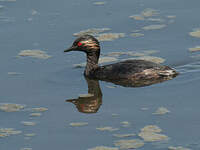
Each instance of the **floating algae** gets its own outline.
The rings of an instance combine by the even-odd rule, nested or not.
[[[99,6],[100,5],[105,5],[107,3],[105,2],[95,2],[92,4],[97,5]]]
[[[149,18],[146,20],[150,21],[155,22],[164,22],[164,20],[160,18]]]
[[[167,15],[169,16],[165,16],[170,19],[175,19],[177,17],[174,15]]]
[[[0,2],[16,2],[16,0],[0,0]]]
[[[96,128],[97,130],[104,131],[110,131],[111,132],[119,130],[118,128],[115,128],[107,126],[108,127],[102,127]]]
[[[161,63],[162,63],[166,60],[164,59],[159,57],[151,56],[143,56],[135,58],[131,58],[123,59],[124,60],[144,60],[149,61],[160,64]]]
[[[32,113],[31,112],[30,117],[39,117],[43,114],[39,113]]]
[[[70,123],[70,126],[75,127],[85,126],[89,124],[86,122],[77,122],[75,123]]]
[[[8,75],[14,75],[12,76],[18,75],[22,75],[24,73],[14,72],[8,72]]]
[[[145,35],[141,33],[140,33],[131,33],[130,36],[135,37],[141,37]]]
[[[92,29],[83,30],[77,33],[72,34],[75,36],[80,36],[88,34],[90,35],[94,35],[94,36],[102,32],[108,31],[112,30],[109,28],[90,28]]]
[[[6,112],[16,112],[21,110],[24,109],[25,105],[15,104],[3,103],[5,104],[0,104],[0,110]]]
[[[119,146],[121,150],[122,149],[134,149],[139,148],[143,146],[144,146],[144,142],[141,140],[137,139],[133,139],[131,140],[121,140],[114,142],[114,144],[115,146]]]
[[[22,132],[23,131],[15,130],[12,128],[0,128],[0,138],[5,137],[12,135],[21,134]]]
[[[131,124],[127,121],[122,121],[124,122],[119,122],[121,123],[123,127],[129,127],[130,125]]]
[[[137,20],[145,20],[145,18],[141,15],[131,15],[133,16],[128,16],[131,18]]]
[[[87,149],[90,150],[120,150],[118,148],[112,147],[100,146],[98,146],[93,148]]]
[[[106,56],[119,57],[124,55],[131,56],[145,56],[145,54],[143,53],[137,52],[130,51],[126,52],[111,52],[107,54],[105,54]]]
[[[137,134],[131,133],[133,134],[129,133],[131,134],[113,134],[114,137],[122,138],[135,136]]]
[[[159,126],[154,125],[150,125],[146,126],[140,130],[143,132],[152,132],[159,133],[163,131],[158,127]]]
[[[146,107],[142,107],[141,109],[142,111],[146,111],[150,109]]]
[[[103,54],[107,56],[118,57],[122,55],[125,55],[130,52],[109,52],[111,53]]]
[[[35,133],[26,133],[28,134],[24,134],[24,136],[28,137],[32,137],[36,135]]]
[[[97,63],[101,64],[111,62],[117,61],[117,58],[111,57],[100,57],[99,60],[99,62]],[[74,67],[77,68],[82,68],[86,66],[86,63],[81,63],[79,64],[74,64]]]
[[[148,30],[156,30],[161,29],[166,27],[168,25],[162,24],[158,24],[154,25],[151,25],[145,26],[141,29]]]
[[[197,46],[193,48],[189,48],[189,51],[192,52],[200,51],[200,46]]]
[[[38,15],[39,14],[38,11],[37,11],[33,9],[32,11],[31,9],[31,15]]]
[[[34,122],[24,121],[20,122],[25,126],[35,126],[37,124]]]
[[[114,117],[118,117],[119,115],[120,114],[112,113],[111,116]]]
[[[190,36],[200,38],[200,29],[195,29],[194,31],[189,33]]]
[[[17,55],[20,56],[29,56],[34,58],[45,59],[47,59],[53,57],[49,55],[45,52],[40,50],[23,50]]]
[[[157,10],[151,8],[147,8],[141,12],[141,15],[145,17],[150,17],[155,16],[159,14]]]
[[[19,150],[32,150],[32,148],[22,148]]]
[[[137,59],[145,60],[149,61],[160,64],[161,63],[162,63],[166,60],[160,57],[150,56],[144,56],[142,57],[138,57]]]
[[[99,34],[97,37],[98,40],[101,41],[112,41],[119,38],[125,37],[125,33],[101,33],[103,34]]]
[[[48,108],[43,107],[40,107],[36,108],[32,108],[32,111],[37,112],[43,112],[48,110]]]
[[[156,110],[157,111],[152,114],[156,115],[163,115],[167,113],[171,113],[170,112],[167,108],[163,107],[160,107]]]
[[[117,58],[111,57],[101,57],[99,60],[99,64],[111,62],[117,61]]]
[[[137,135],[144,139],[144,141],[151,142],[158,141],[167,140],[169,139],[168,136],[167,136],[163,134],[158,134],[162,131],[158,126],[152,125],[147,125],[149,126],[145,126],[142,130],[141,128],[141,132]]]
[[[148,8],[144,10],[140,13],[141,14],[128,16],[131,18],[137,20],[144,20],[149,17],[155,16],[159,14],[157,10],[149,8]]]
[[[181,147],[182,146],[175,147],[171,146],[167,148],[170,150],[190,150],[192,149]]]

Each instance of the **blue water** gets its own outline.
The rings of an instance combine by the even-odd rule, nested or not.
[[[156,144],[156,142],[145,142],[145,146],[138,149],[145,150],[167,150],[167,146],[181,146],[190,148],[194,150],[198,150],[200,145],[200,136],[198,131],[200,130],[199,107],[200,68],[199,59],[191,58],[200,52],[192,53],[187,49],[199,45],[199,38],[190,37],[188,33],[200,27],[200,21],[198,18],[200,1],[174,0],[163,1],[157,0],[128,0],[124,1],[120,0],[106,0],[104,6],[99,6],[93,5],[94,0],[87,0],[83,1],[79,0],[61,0],[57,1],[49,0],[38,1],[24,0],[16,0],[16,2],[0,2],[4,7],[0,9],[0,17],[7,17],[7,21],[0,19],[0,47],[1,51],[0,60],[0,103],[13,103],[26,105],[26,108],[41,107],[45,107],[49,109],[40,116],[30,119],[30,111],[10,112],[6,112],[0,111],[0,128],[14,128],[23,132],[22,134],[9,136],[10,137],[0,138],[0,150],[19,150],[22,148],[30,147],[34,150],[53,150],[57,149],[84,150],[101,145],[114,147],[113,142],[119,139],[112,136],[113,133],[139,133],[140,129],[147,125],[157,125],[163,130],[163,134],[167,135],[170,139],[166,144]],[[73,33],[86,29],[93,28],[102,28],[106,27],[111,28],[111,32],[118,33],[125,33],[126,36],[110,42],[101,42],[102,49],[102,53],[122,51],[159,50],[154,56],[165,58],[164,64],[173,67],[182,73],[173,80],[150,86],[137,88],[126,88],[119,86],[115,88],[108,88],[114,84],[103,82],[99,82],[103,96],[101,105],[97,113],[89,114],[80,113],[73,104],[65,102],[66,99],[77,98],[79,94],[88,93],[87,84],[82,74],[84,69],[74,69],[73,64],[85,62],[85,55],[81,53],[75,53],[64,54],[62,51],[70,46],[74,40]],[[160,30],[143,31],[144,37],[135,38],[130,36],[131,31],[139,29],[144,26],[158,23],[154,22],[133,20],[128,17],[132,15],[137,14],[147,8],[151,8],[159,11],[158,18],[164,18],[167,27]],[[29,49],[37,49],[45,51],[53,57],[45,60],[28,57],[16,57],[21,50],[26,50]],[[120,128],[120,131],[110,132],[102,132],[95,129],[102,126],[109,126]],[[159,116],[151,114],[162,106],[170,110],[171,113]],[[88,122],[88,125],[83,127],[69,127],[70,122]],[[34,121],[38,124],[34,126],[24,126],[20,121]],[[24,139],[24,133],[34,133],[37,135],[28,140]],[[167,15],[175,15],[174,23],[168,24]],[[122,127],[120,122],[125,121],[130,122],[131,126],[127,128]],[[8,72],[18,72],[23,74],[17,75],[9,75]],[[114,113],[119,115],[116,117],[111,116]],[[33,9],[38,12],[35,15]],[[144,107],[149,109],[142,111]]]

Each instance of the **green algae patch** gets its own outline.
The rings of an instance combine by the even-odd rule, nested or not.
[[[150,61],[155,63],[160,64],[166,61],[164,60],[166,59],[160,58],[162,57],[148,56],[142,56],[140,57],[135,58],[131,58],[123,59],[124,60],[143,60]]]
[[[20,122],[25,126],[35,126],[37,124],[34,122],[24,121]]]
[[[130,123],[128,121],[124,121],[119,123],[122,124],[122,127],[130,127]]]
[[[99,64],[107,63],[117,61],[118,59],[114,57],[101,57],[99,60]]]
[[[169,16],[165,16],[170,19],[175,19],[177,17],[174,15],[167,15]]]
[[[102,1],[102,3],[100,0],[99,2],[95,2],[92,4],[99,6],[105,5],[107,3]]]
[[[122,149],[136,149],[141,147],[144,146],[144,142],[142,140],[136,139],[133,139],[129,140],[123,140],[115,141],[114,144],[115,146],[119,146],[121,150]]]
[[[87,149],[90,150],[119,150],[119,149],[115,147],[110,147],[102,146],[98,146],[93,148]]]
[[[113,113],[110,115],[113,117],[119,117],[119,114]]]
[[[103,32],[109,31],[112,29],[108,28],[92,28],[90,29],[83,30],[81,31],[73,34],[73,35],[78,37],[84,35],[88,34],[91,35],[95,36],[96,35]]]
[[[131,18],[135,20],[144,20],[149,17],[157,16],[159,13],[157,10],[151,8],[147,8],[143,10],[140,14],[134,15],[129,16],[129,18]]]
[[[40,107],[36,108],[32,108],[32,111],[37,112],[44,112],[48,110],[48,108],[43,107]]]
[[[19,150],[32,150],[32,148],[22,148]]]
[[[119,130],[119,128],[115,128],[108,126],[104,127],[95,128],[98,130],[101,131],[107,131],[111,132]]]
[[[100,57],[99,60],[99,62],[97,63],[101,64],[105,63],[114,62],[118,60],[117,58],[113,57]],[[79,64],[74,64],[73,66],[76,68],[82,68],[86,66],[86,63],[81,63]]]
[[[125,56],[136,56],[134,57],[145,56],[149,55],[159,52],[155,50],[144,50],[141,52],[134,51],[120,52],[111,52],[103,55],[106,55],[104,56],[115,57],[119,57],[124,55]]]
[[[113,134],[114,137],[122,138],[131,137],[135,136],[137,134],[131,133],[129,134]]]
[[[24,109],[25,105],[15,104],[7,103],[3,103],[5,104],[0,104],[0,110],[6,112],[16,112],[21,110]]]
[[[171,112],[166,108],[164,107],[160,107],[152,114],[157,115],[163,115]]]
[[[141,15],[132,15],[128,17],[131,18],[135,20],[145,20],[145,18]]]
[[[39,113],[32,113],[31,112],[30,117],[39,117],[43,114]]]
[[[148,56],[145,56],[141,57],[137,58],[137,59],[149,61],[160,64],[166,61],[164,60],[166,59],[160,58],[162,57]]]
[[[101,41],[112,41],[116,39],[125,37],[125,33],[101,33],[103,34],[99,34],[97,37],[98,40]]]
[[[25,56],[23,57],[27,56],[35,58],[43,59],[47,59],[53,57],[49,55],[44,51],[38,50],[23,50],[17,55],[20,56]]]
[[[135,37],[141,37],[145,35],[141,33],[140,33],[131,33],[130,36]]]
[[[151,25],[145,26],[141,29],[146,30],[157,30],[162,29],[168,26],[164,24],[154,24],[156,25]]]
[[[161,134],[159,133],[163,131],[157,126],[153,125],[148,125],[141,129],[141,132],[137,135],[140,137],[144,139],[144,141],[148,142],[161,141],[170,139],[167,137],[169,136],[163,135],[165,134]]]
[[[142,111],[146,111],[150,109],[146,107],[142,107],[141,109]]]
[[[17,72],[8,72],[8,75],[16,76],[21,75],[23,75],[23,73]]]
[[[169,149],[167,150],[192,150],[188,148],[185,148],[181,146],[175,147],[171,146],[167,148]]]
[[[200,46],[197,46],[193,48],[189,48],[190,53],[191,52],[195,52],[200,51]]]
[[[16,0],[0,0],[0,2],[16,2]]]
[[[145,9],[141,12],[141,14],[142,16],[147,17],[157,16],[159,13],[157,10],[151,8],[147,8]]]
[[[35,133],[26,133],[28,134],[24,134],[24,136],[28,137],[32,137],[36,135]]]
[[[160,18],[149,18],[146,20],[150,21],[155,22],[164,22],[164,20]]]
[[[31,11],[31,15],[38,15],[40,13],[36,10],[32,9]]]
[[[140,130],[143,132],[152,132],[159,133],[163,131],[158,127],[159,126],[154,125],[150,125],[146,126]]]
[[[21,134],[22,132],[23,131],[16,130],[12,128],[0,128],[0,138],[7,137],[7,136]]]
[[[195,29],[194,31],[189,33],[190,36],[200,38],[200,29]]]
[[[137,58],[132,58],[122,59],[122,61],[125,60],[137,59],[141,59],[151,61],[157,63],[163,63],[165,60],[164,59],[159,57],[149,56],[150,55],[151,55],[158,52],[159,51],[153,50],[142,50],[142,52],[133,51],[121,52],[111,52],[106,54],[102,54],[102,57],[99,58],[99,64],[107,63],[112,62],[118,61],[119,59],[119,57],[124,56],[128,57],[133,56]],[[72,65],[76,68],[82,68],[86,66],[86,65],[85,61],[84,63],[76,64]]]
[[[86,122],[76,122],[68,124],[73,127],[77,127],[86,126],[89,124]]]

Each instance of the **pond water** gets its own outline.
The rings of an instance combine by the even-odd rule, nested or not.
[[[198,17],[200,1],[174,0],[161,1],[157,0],[107,0],[103,1],[91,0],[61,0],[57,1],[49,0],[37,1],[25,0],[0,0],[0,47],[1,51],[0,60],[0,84],[0,150],[53,150],[57,149],[84,150],[90,149],[97,150],[99,146],[104,146],[104,149],[127,149],[131,147],[143,150],[157,150],[177,149],[185,150],[189,149],[196,150],[200,149],[199,89],[200,85],[200,55],[199,51],[200,39],[200,21]],[[85,30],[94,29],[110,28],[95,35],[101,36],[102,57],[110,57],[115,61],[131,58],[146,57],[156,60],[163,64],[174,68],[181,74],[172,80],[149,86],[133,88],[128,88],[101,81],[88,81],[93,86],[95,95],[88,94],[88,84],[83,75],[84,68],[73,65],[85,62],[85,54],[74,52],[65,54],[63,50],[70,47],[75,38],[73,34]],[[112,39],[104,39],[107,33],[121,33]],[[125,141],[118,140],[131,140],[119,145]],[[73,99],[82,99],[77,102]],[[31,52],[37,50],[36,54]],[[154,129],[146,129],[149,127]]]

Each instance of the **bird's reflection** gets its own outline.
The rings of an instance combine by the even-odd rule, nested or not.
[[[96,113],[99,109],[102,103],[102,94],[101,89],[99,83],[99,81],[97,80],[93,80],[85,77],[86,82],[87,80],[88,88],[88,94],[84,95],[80,95],[77,99],[70,99],[65,101],[70,102],[74,104],[79,112],[86,113]]]
[[[65,101],[70,102],[74,104],[79,112],[86,113],[96,113],[99,109],[102,104],[102,94],[101,89],[99,84],[99,80],[92,79],[85,77],[86,82],[87,80],[88,88],[88,94],[82,95],[75,99],[70,99]],[[175,77],[174,75],[173,77],[169,77],[157,79],[151,80],[140,80],[132,82],[129,82],[131,81],[125,79],[116,81],[117,80],[111,81],[113,80],[106,80],[106,82],[111,82],[117,85],[123,86],[126,87],[139,87],[148,86],[154,84],[163,82],[167,80],[169,80]]]

